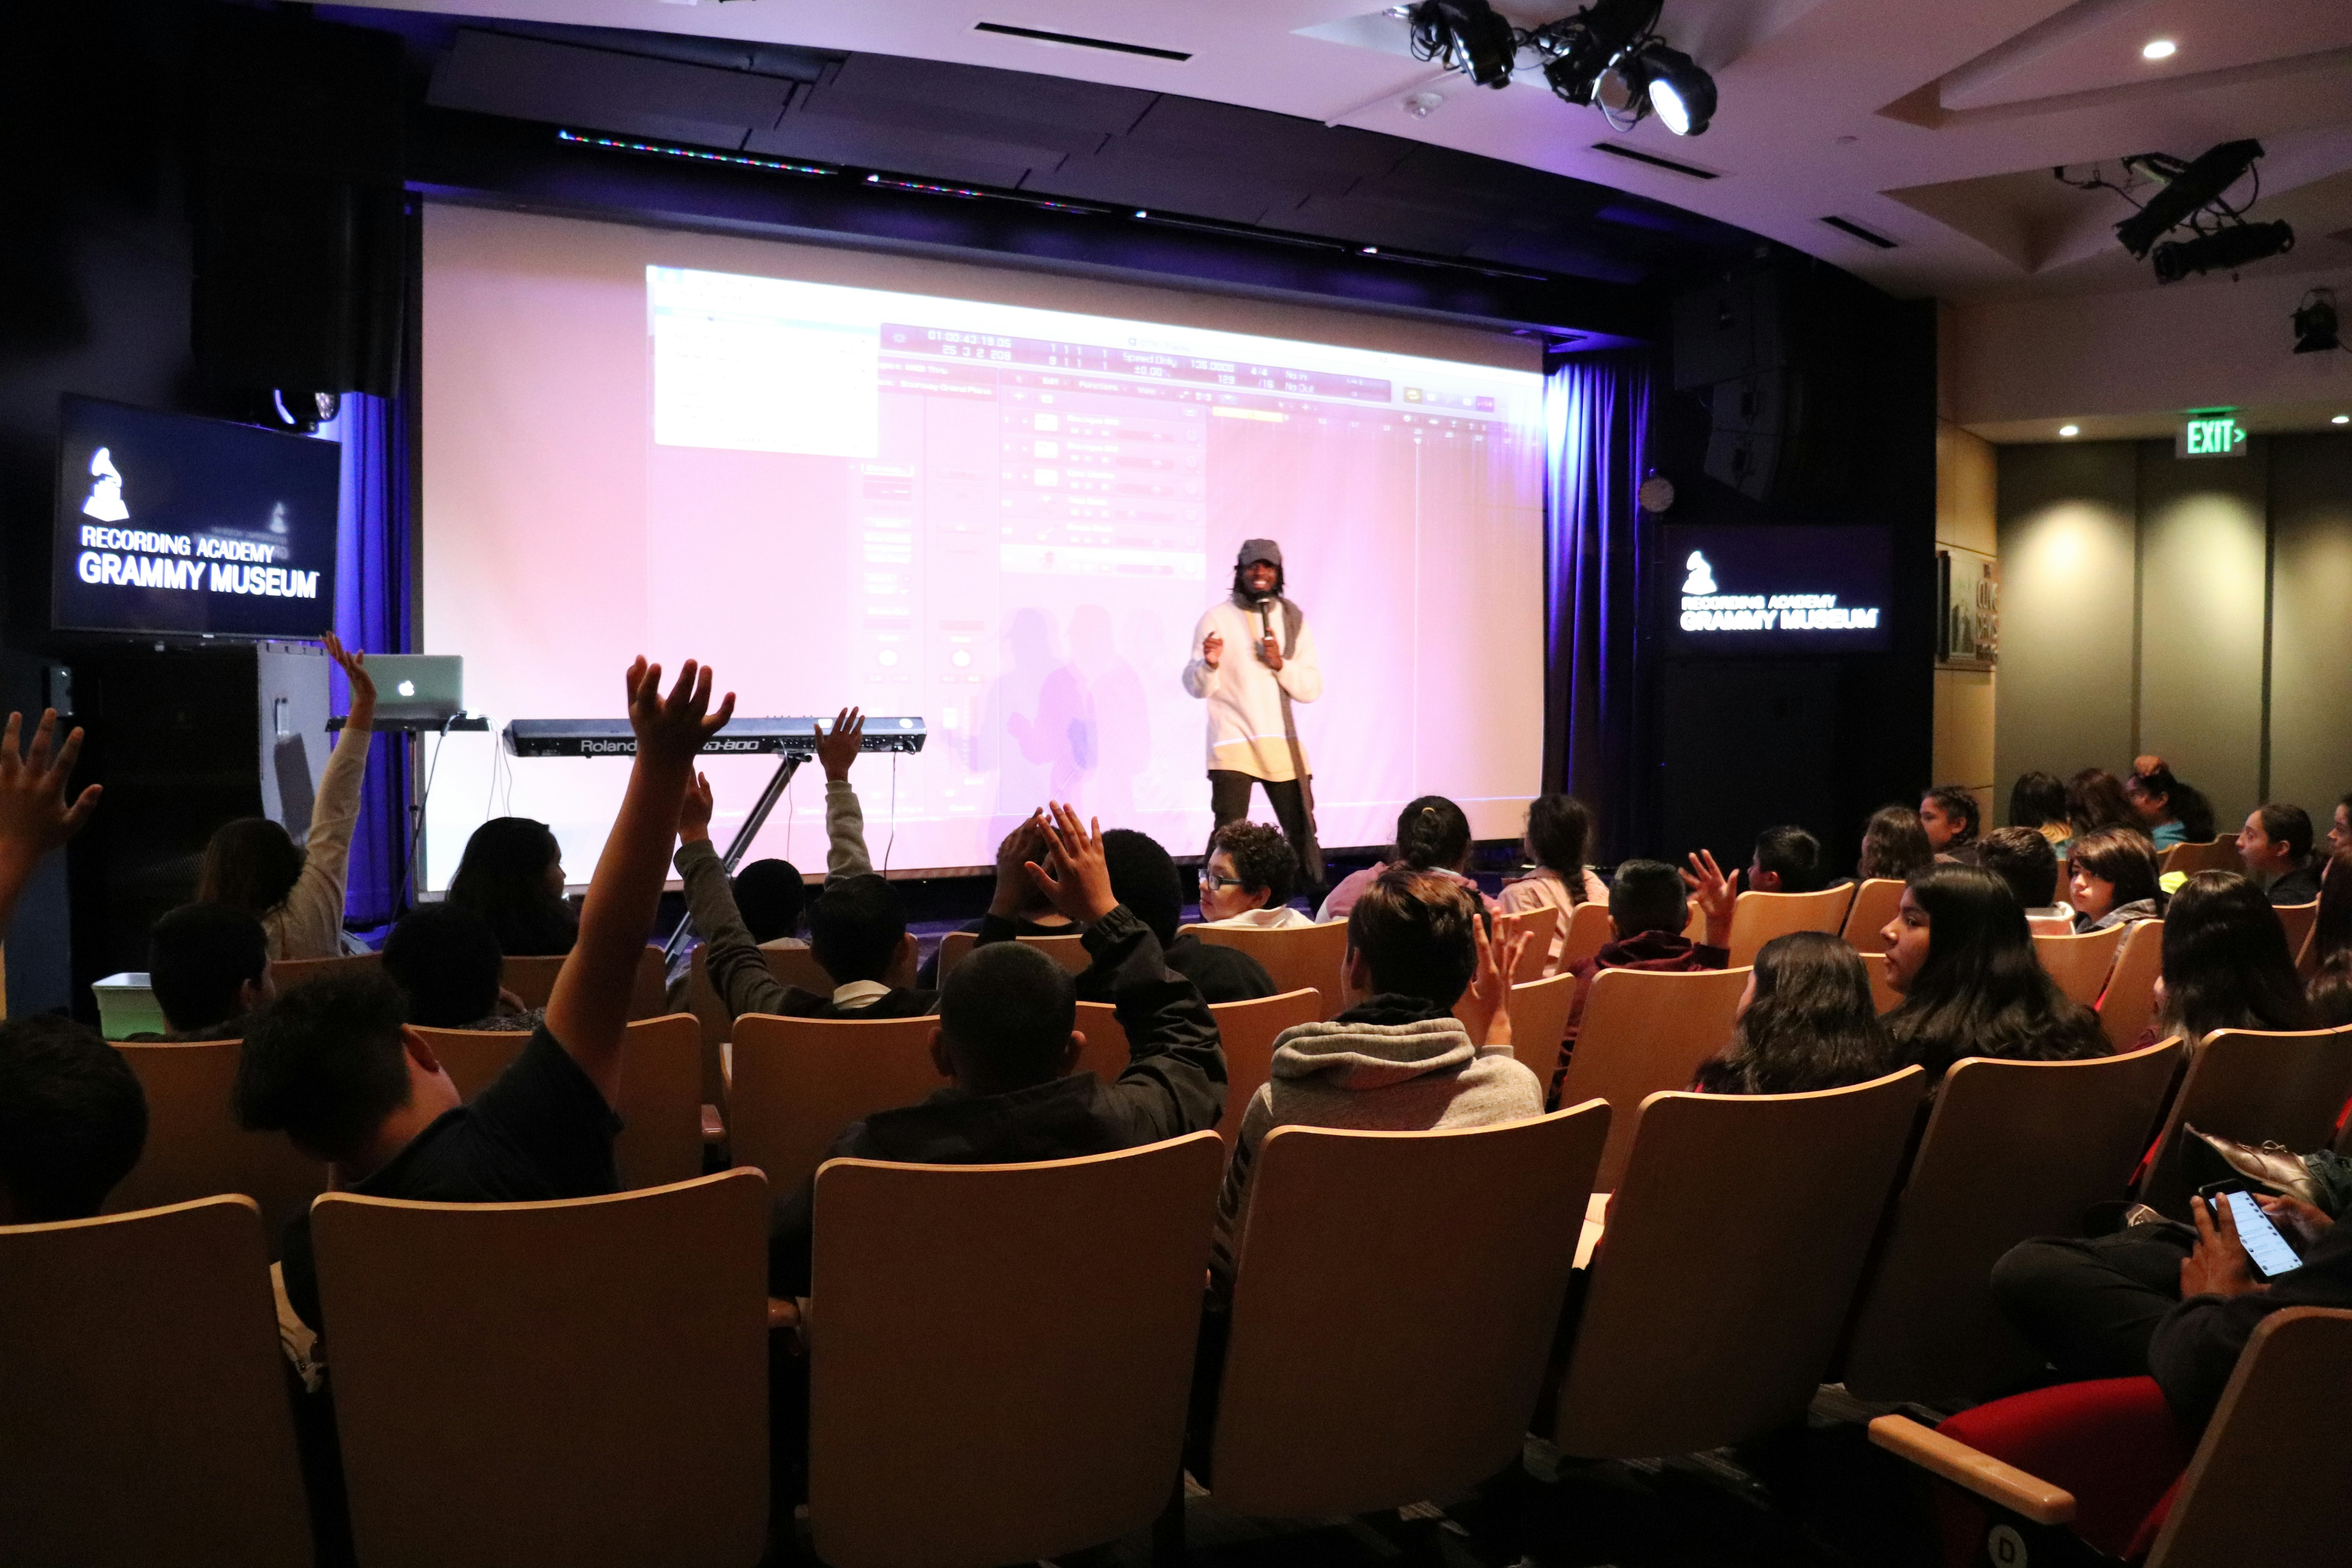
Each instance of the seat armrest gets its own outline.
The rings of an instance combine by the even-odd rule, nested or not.
[[[708,1146],[725,1142],[728,1129],[717,1106],[706,1103],[700,1106],[700,1122],[702,1142]]]
[[[2030,1522],[2049,1526],[2068,1525],[2075,1517],[2076,1502],[2072,1493],[1907,1418],[1891,1415],[1874,1418],[1868,1426],[1871,1442]]]

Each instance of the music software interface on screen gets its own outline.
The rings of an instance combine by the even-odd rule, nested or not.
[[[1315,557],[1331,550],[1411,553],[1475,512],[1525,508],[1534,378],[1527,374],[1220,332],[732,274],[647,267],[655,446],[833,459],[795,489],[800,527],[848,533],[852,661],[869,710],[924,714],[934,752],[960,757],[961,767],[926,766],[901,785],[900,815],[1005,816],[1043,789],[1118,811],[1187,804],[1199,793],[1198,712],[1176,689],[1192,618],[1228,586],[1237,516],[1265,516],[1248,531],[1283,535],[1327,582],[1344,579]],[[1304,530],[1276,520],[1354,505],[1364,510],[1358,542],[1343,517]],[[1023,663],[1067,660],[1023,692]],[[1409,694],[1384,715],[1392,733],[1412,723]],[[1341,492],[1378,475],[1378,499],[1353,504]]]

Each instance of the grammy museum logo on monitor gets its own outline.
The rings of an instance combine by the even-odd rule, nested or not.
[[[1679,628],[1686,633],[1779,631],[1796,634],[1848,631],[1875,632],[1879,627],[1881,607],[1841,605],[1837,594],[1778,592],[1767,595],[1725,592],[1715,578],[1714,566],[1703,551],[1694,550],[1685,557]]]

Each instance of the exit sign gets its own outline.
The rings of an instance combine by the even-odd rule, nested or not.
[[[2247,448],[2247,433],[2230,415],[2191,416],[2186,421],[2176,445],[2176,456],[2183,458],[2243,457]]]

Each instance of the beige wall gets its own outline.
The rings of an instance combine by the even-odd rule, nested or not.
[[[2139,702],[2135,752],[2165,756],[2178,775],[2203,790],[2216,809],[2217,824],[2236,825],[2262,800],[2263,670],[2268,593],[2265,508],[2268,443],[2255,437],[2243,458],[2178,460],[2165,444],[2139,443]]]
[[[1936,784],[1958,784],[1976,793],[1988,822],[1992,821],[1995,765],[1995,697],[1999,676],[1993,671],[1940,668],[1935,671],[1932,772]],[[1937,443],[1937,547],[1998,557],[1996,500],[1998,468],[1996,447],[1949,422],[1939,420]]]
[[[2336,799],[2352,787],[2352,437],[2279,439],[2271,444],[2270,507],[2273,535],[2273,624],[2270,716],[2271,795],[2303,805],[2324,825]]]

